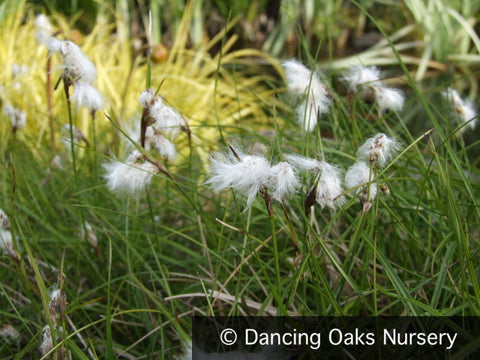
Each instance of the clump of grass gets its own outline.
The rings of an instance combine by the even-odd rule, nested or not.
[[[186,12],[167,61],[150,65],[145,55],[132,53],[131,41],[111,32],[125,24],[99,24],[78,43],[98,69],[97,85],[104,98],[105,118],[96,115],[96,148],[91,145],[92,118],[85,109],[72,113],[72,122],[89,142],[70,136],[78,156],[74,172],[68,151],[51,148],[45,86],[46,49],[36,43],[32,14],[22,1],[0,23],[36,50],[32,58],[18,51],[22,43],[0,34],[0,56],[7,62],[30,66],[24,78],[12,79],[8,64],[0,75],[6,81],[2,99],[26,111],[29,121],[12,142],[11,123],[2,123],[0,188],[2,203],[2,243],[7,245],[0,257],[0,324],[11,341],[0,346],[1,358],[50,357],[58,358],[143,357],[171,358],[181,353],[190,336],[192,315],[479,315],[478,257],[478,164],[470,162],[469,153],[479,142],[467,144],[459,133],[471,119],[457,126],[452,120],[451,102],[443,98],[443,108],[422,93],[394,45],[391,49],[414,96],[405,98],[405,108],[382,107],[375,95],[385,87],[383,80],[357,84],[357,89],[343,91],[341,74],[330,73],[323,76],[330,109],[317,117],[316,126],[303,128],[281,81],[260,72],[248,57],[261,54],[252,50],[231,50],[236,37],[227,38],[224,32],[195,49],[187,47],[191,11]],[[190,135],[171,138],[179,152],[178,160],[165,159],[146,145],[152,120],[139,96],[150,85],[188,122]],[[138,189],[138,196],[110,193],[101,164],[133,148],[159,161],[172,176],[152,171],[148,186]],[[261,150],[262,181],[243,181],[241,170],[217,183],[218,194],[208,187],[210,150],[235,142],[245,149],[214,158],[232,169]],[[68,121],[68,102],[57,90],[52,100],[56,132]],[[369,172],[361,181],[340,187],[345,171],[362,160]],[[428,120],[419,132],[410,127],[406,119],[414,105],[421,107]],[[312,75],[296,96],[314,112],[319,104],[310,100]],[[52,22],[67,38],[70,30],[65,19],[55,15]],[[276,72],[283,73],[277,60],[263,56]],[[276,177],[271,164],[282,164],[283,178]],[[127,136],[130,122],[138,125],[134,136]],[[208,50],[221,43],[221,51],[212,57]],[[284,164],[284,159],[307,172],[301,173]],[[19,93],[12,84],[21,79]],[[25,23],[20,21],[25,13],[30,14]],[[333,176],[336,186],[326,186]],[[440,93],[451,84],[441,84]],[[156,130],[167,136],[161,125]],[[249,200],[246,211],[243,195]]]

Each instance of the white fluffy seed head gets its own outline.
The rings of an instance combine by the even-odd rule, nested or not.
[[[300,187],[300,183],[298,178],[293,168],[289,163],[285,162],[281,162],[271,167],[270,172],[270,178],[268,186],[271,189],[272,193],[271,192],[272,197],[278,201],[282,202],[284,198],[293,193]]]
[[[363,161],[358,161],[350,167],[347,171],[345,175],[345,186],[349,189],[355,189],[355,193],[359,196],[361,203],[371,202],[375,199],[377,192],[377,185],[373,181],[368,187],[366,184],[374,180],[375,176],[373,170],[369,167],[367,163]]]
[[[291,165],[300,170],[312,172],[316,173],[320,171],[322,166],[320,161],[306,157],[297,155],[295,154],[288,154],[284,156],[285,160],[291,164]]]
[[[155,93],[154,89],[150,88],[145,89],[140,95],[138,100],[141,105],[145,108],[150,106],[154,100],[155,98]]]
[[[85,221],[83,226],[81,227],[80,232],[80,237],[86,240],[95,248],[97,248],[98,244],[98,239],[93,228],[89,222]]]
[[[6,254],[11,254],[11,253],[13,249],[13,244],[12,235],[10,231],[3,228],[0,228],[0,249],[1,253]]]
[[[332,209],[341,206],[345,203],[345,199],[341,195],[343,191],[342,182],[339,169],[324,161],[319,161],[319,174],[316,186],[316,200],[320,205],[322,209],[326,206]]]
[[[454,88],[449,88],[441,94],[450,101],[453,111],[457,113],[459,117],[461,122],[464,123],[470,121],[469,125],[472,129],[476,127],[477,119],[471,120],[477,116],[477,112],[474,105],[471,101],[462,99],[459,94]]]
[[[27,116],[25,111],[23,110],[14,108],[11,104],[8,104],[4,106],[4,113],[9,119],[11,123],[12,127],[15,131],[18,130],[22,129],[26,126]]]
[[[151,181],[153,176],[159,172],[157,166],[143,158],[142,154],[135,150],[127,157],[125,162],[114,161],[103,165],[106,171],[104,177],[107,181],[107,185],[110,191],[122,194],[128,194],[133,195],[145,190]]]
[[[374,66],[366,67],[359,65],[357,65],[350,68],[342,79],[349,85],[349,90],[356,92],[360,89],[359,88],[365,85],[372,86],[377,86],[381,85],[380,79],[381,77],[381,73],[379,69]]]
[[[326,87],[320,79],[319,75],[315,72],[313,72],[296,60],[285,61],[282,65],[284,68],[287,87],[291,93],[297,96],[307,95],[309,90],[312,97],[323,96],[327,96],[328,92]]]
[[[40,15],[37,15],[34,22],[36,26],[37,30],[36,37],[37,41],[42,44],[46,44],[49,38],[52,37],[53,33],[53,28],[47,16],[43,14],[38,14]]]
[[[212,189],[217,192],[221,191],[226,188],[230,188],[238,192],[247,197],[247,208],[251,206],[257,193],[268,185],[270,177],[270,165],[264,157],[259,155],[247,155],[235,148],[235,155],[230,152],[226,154],[218,153],[213,153],[211,157],[211,176],[206,183],[212,186]]]
[[[43,339],[39,349],[42,356],[44,356],[52,350],[53,346],[53,341],[51,331],[49,325],[46,325],[42,330],[42,335]]]
[[[52,306],[56,306],[59,302],[62,295],[62,290],[59,289],[59,288],[55,288],[50,292],[49,297],[50,295],[50,300],[49,305]]]
[[[301,126],[307,131],[312,131],[315,127],[318,121],[318,117],[329,111],[330,100],[327,88],[320,79],[317,73],[311,71],[298,61],[294,60],[289,60],[282,64],[285,70],[285,76],[288,89],[293,94],[298,97],[305,97],[296,110],[296,117]]]
[[[159,132],[156,133],[154,132],[150,138],[146,139],[150,142],[150,146],[156,150],[160,155],[170,161],[176,160],[177,152],[175,148],[175,145],[166,138]]]
[[[305,131],[312,132],[316,127],[320,116],[326,111],[328,111],[328,105],[320,105],[319,107],[312,97],[308,99],[306,99],[299,104],[296,109],[296,117],[297,121],[300,125]]]
[[[0,210],[0,229],[9,230],[10,230],[10,221],[8,217],[5,212],[1,209]]]
[[[368,161],[373,164],[383,167],[395,154],[400,148],[400,144],[395,140],[382,133],[379,133],[374,137],[367,139],[365,143],[360,147],[357,153],[357,159],[365,161]]]
[[[172,140],[176,138],[179,135],[182,128],[188,126],[186,120],[173,108],[166,104],[161,96],[155,96],[155,91],[151,87],[142,92],[139,98],[139,102],[148,112],[148,114],[153,122],[152,126],[156,132],[160,132]]]
[[[63,57],[64,63],[63,67],[64,71],[64,78],[67,78],[73,82],[81,81],[93,84],[96,78],[96,70],[93,64],[76,44],[70,41],[61,41],[51,37],[46,44],[50,52],[55,52],[60,53]]]
[[[9,344],[12,343],[18,343],[20,339],[20,334],[13,326],[4,324],[0,328],[0,337],[4,342]]]
[[[153,105],[150,109],[150,115],[155,121],[152,127],[157,130],[161,132],[171,139],[175,139],[180,133],[182,127],[186,126],[187,124],[184,118],[174,109],[166,104],[162,101],[155,101]]]
[[[378,105],[381,112],[385,112],[387,110],[395,111],[399,111],[403,109],[404,104],[405,100],[405,97],[402,91],[398,89],[383,87],[374,87],[376,101]]]
[[[102,97],[98,90],[93,86],[86,82],[80,81],[74,82],[74,92],[72,96],[71,95],[71,100],[77,104],[77,107],[85,107],[91,111],[97,111],[101,110],[103,106],[103,102]]]

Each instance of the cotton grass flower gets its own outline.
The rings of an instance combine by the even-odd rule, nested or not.
[[[42,330],[42,342],[39,348],[40,352],[41,355],[44,356],[48,353],[53,349],[53,342],[51,330],[49,325],[46,325]]]
[[[400,111],[404,108],[405,97],[402,91],[398,89],[383,87],[374,87],[375,97],[380,110],[382,113],[388,110],[395,111]]]
[[[9,255],[12,252],[13,248],[13,244],[12,235],[10,231],[6,229],[2,228],[0,228],[0,247],[1,253]]]
[[[9,230],[10,230],[10,221],[8,217],[2,209],[0,209],[0,229]]]
[[[13,244],[13,240],[11,232],[9,230],[2,228],[0,228],[0,253],[1,253],[5,255],[9,255],[14,261],[18,263],[20,261],[20,257],[19,256],[15,250]]]
[[[320,208],[328,207],[334,210],[338,207],[340,207],[346,202],[342,195],[343,191],[341,175],[339,169],[323,160],[320,161],[306,157],[291,154],[285,156],[285,159],[298,169],[310,172],[314,174],[315,178],[314,184],[307,195],[306,202],[306,208],[313,204],[313,200],[311,204],[309,197],[313,195],[315,196],[315,201],[322,207]]]
[[[147,160],[139,151],[135,150],[130,153],[125,162],[114,161],[103,165],[107,173],[103,176],[107,180],[107,185],[110,191],[122,194],[128,194],[133,195],[145,190],[151,181],[153,176],[161,171],[158,166]]]
[[[211,178],[205,183],[211,185],[214,192],[219,192],[227,188],[230,188],[243,194],[247,197],[247,209],[251,206],[256,196],[262,189],[266,189],[269,180],[270,172],[270,165],[264,157],[259,155],[247,155],[238,150],[232,150],[231,153],[224,154],[220,153],[213,153],[211,157]]]
[[[80,81],[92,84],[96,81],[96,69],[94,65],[77,45],[71,41],[61,41],[53,37],[52,37],[46,43],[47,47],[51,53],[59,53],[63,56],[64,64],[62,65],[63,71],[63,76],[64,80],[70,81],[73,83]]]
[[[319,117],[329,111],[330,99],[328,89],[322,82],[318,74],[310,70],[296,60],[284,61],[282,65],[285,71],[285,80],[290,93],[302,100],[296,111],[297,120],[306,131],[313,131],[319,121]]]
[[[477,112],[472,102],[468,100],[463,100],[455,89],[449,88],[441,94],[450,101],[454,112],[458,115],[462,125],[463,124],[469,122],[468,126],[473,130],[476,126],[477,122],[476,115],[477,117]],[[466,127],[463,127],[461,131],[464,131]]]
[[[172,140],[176,138],[180,133],[181,130],[188,132],[188,123],[177,111],[165,103],[164,99],[160,96],[155,96],[154,89],[149,88],[142,92],[139,98],[139,102],[144,107],[145,116],[149,119],[151,123],[150,125],[156,130]]]
[[[52,37],[46,41],[46,45],[50,53],[59,53],[63,56],[64,63],[61,67],[63,70],[62,78],[64,82],[68,98],[76,102],[78,107],[84,106],[92,112],[92,113],[101,109],[103,105],[103,101],[101,95],[94,86],[96,78],[96,70],[94,65],[76,44],[70,41],[60,41]],[[68,89],[72,84],[74,87],[74,95],[70,98],[68,93]]]
[[[274,199],[280,202],[282,202],[286,196],[293,193],[297,190],[300,185],[298,178],[293,168],[289,163],[285,162],[281,162],[271,167],[270,171],[268,187],[273,190],[271,194]]]
[[[27,119],[27,115],[25,111],[23,110],[14,108],[11,104],[6,104],[4,107],[4,114],[9,118],[12,128],[12,130],[14,134],[19,130],[23,129],[26,125]]]
[[[153,129],[153,134],[151,137],[147,137],[148,141],[153,149],[157,150],[160,156],[161,156],[168,160],[173,161],[177,156],[177,152],[174,144],[171,142],[159,132]]]
[[[83,225],[80,230],[80,237],[83,239],[87,240],[92,247],[97,248],[98,248],[98,239],[92,226],[89,222],[85,221]]]
[[[20,258],[16,252],[14,248],[12,235],[10,229],[10,221],[8,217],[2,209],[0,209],[0,253],[2,254],[9,255],[14,261],[19,262]]]
[[[366,213],[370,208],[378,192],[378,184],[376,178],[376,173],[377,169],[385,166],[393,157],[400,148],[400,144],[395,140],[382,133],[380,133],[375,136],[366,140],[364,144],[357,150],[357,160],[347,171],[345,175],[345,186],[350,189],[355,189],[355,194],[359,196],[360,201],[363,205],[363,213]],[[387,195],[391,192],[388,187],[382,184],[380,188],[383,193]]]
[[[299,187],[299,181],[293,168],[287,162],[281,162],[273,166],[261,155],[248,155],[230,146],[231,152],[226,154],[220,153],[213,153],[211,157],[211,177],[207,180],[206,184],[210,185],[214,191],[219,192],[229,187],[247,198],[246,210],[251,206],[257,194],[261,194],[265,201],[270,216],[273,216],[271,205],[271,198],[281,202]]]
[[[73,95],[71,96],[71,100],[77,104],[77,108],[83,106],[87,108],[91,111],[97,111],[101,110],[103,106],[103,102],[102,97],[98,90],[93,86],[85,82],[76,82]]]
[[[350,68],[342,79],[349,84],[349,91],[357,93],[362,90],[371,90],[370,86],[377,86],[380,81],[381,73],[377,67],[373,66],[369,67],[365,67],[360,65],[357,65]]]
[[[3,324],[0,328],[0,337],[3,341],[5,343],[9,344],[13,343],[18,345],[19,343],[20,338],[20,334],[13,326]]]
[[[375,177],[373,171],[368,164],[364,161],[357,161],[348,169],[345,175],[345,186],[349,189],[355,189],[355,194],[357,194],[362,204],[371,203],[375,198],[377,194],[377,184],[373,182]],[[368,187],[367,184],[371,182],[372,182]]]
[[[380,167],[384,167],[389,160],[393,157],[400,147],[399,143],[393,139],[382,133],[380,133],[375,136],[366,140],[366,141],[359,149],[357,153],[357,159],[367,161]]]
[[[190,137],[190,130],[187,121],[174,109],[165,103],[164,99],[160,96],[156,96],[155,92],[152,88],[148,88],[141,93],[139,97],[139,103],[144,107],[140,128],[140,143],[145,149],[152,148],[158,151],[161,156],[169,160],[174,160],[177,154],[174,144],[172,142],[179,135],[181,131],[186,131]]]
[[[53,28],[50,22],[48,17],[44,14],[41,14],[37,15],[34,21],[35,24],[37,29],[36,38],[39,43],[43,44],[47,44],[48,40],[52,37],[53,33]]]
[[[366,67],[358,65],[349,69],[343,79],[348,85],[348,95],[350,99],[356,94],[359,94],[360,98],[366,101],[375,101],[379,108],[380,113],[383,113],[388,110],[395,111],[399,111],[403,109],[405,97],[402,91],[398,89],[386,87],[381,80],[382,75],[379,69],[376,66]]]
[[[340,175],[340,171],[335,167],[324,161],[320,161],[320,175],[317,182],[316,193],[316,201],[320,204],[321,208],[328,207],[334,210],[338,207],[341,207],[345,203],[345,199],[341,195],[343,192],[342,181]]]

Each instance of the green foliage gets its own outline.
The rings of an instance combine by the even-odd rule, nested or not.
[[[426,91],[409,73],[409,62],[391,37],[382,46],[389,49],[410,92],[405,112],[380,114],[374,105],[346,97],[337,71],[327,74],[335,104],[314,133],[304,134],[294,119],[289,96],[284,93],[278,61],[251,49],[232,51],[235,38],[224,38],[224,33],[194,49],[188,49],[188,31],[195,11],[188,7],[166,63],[151,65],[151,83],[190,121],[192,141],[179,141],[180,161],[166,164],[173,178],[156,174],[148,190],[136,197],[111,194],[105,186],[103,163],[121,155],[125,144],[117,129],[125,130],[129,118],[140,120],[138,97],[145,84],[147,58],[131,53],[130,42],[112,38],[110,30],[126,24],[97,24],[81,45],[98,67],[98,86],[106,96],[109,122],[99,113],[94,120],[83,111],[74,111],[72,121],[95,143],[75,145],[75,169],[69,149],[59,141],[55,150],[48,144],[44,81],[46,51],[35,45],[33,23],[19,21],[31,9],[22,5],[3,20],[17,41],[1,34],[0,55],[5,65],[1,82],[13,88],[10,65],[17,61],[38,61],[39,65],[21,79],[22,92],[6,89],[1,98],[28,110],[28,127],[14,136],[5,115],[1,113],[0,138],[0,206],[9,217],[18,262],[8,252],[0,255],[0,325],[13,325],[21,335],[17,342],[0,344],[0,358],[38,358],[44,325],[60,324],[53,333],[53,356],[60,359],[64,351],[79,359],[133,357],[171,358],[181,353],[191,331],[190,317],[195,314],[230,315],[480,315],[479,255],[480,197],[478,160],[472,161],[472,153],[479,148],[478,138],[463,135],[440,92],[452,82],[441,78]],[[245,149],[262,149],[273,162],[290,153],[319,158],[320,148],[327,160],[344,170],[353,164],[358,146],[380,131],[402,142],[402,149],[377,178],[390,189],[390,195],[379,195],[366,213],[352,191],[346,191],[347,204],[335,212],[315,206],[309,216],[304,212],[304,200],[312,179],[303,178],[303,188],[283,205],[274,204],[274,217],[270,217],[260,196],[247,212],[242,194],[226,191],[216,194],[206,184],[209,151],[237,141]],[[59,128],[69,120],[64,96],[58,89],[54,96],[55,125]],[[52,311],[51,290],[60,288],[66,295],[66,309]],[[62,158],[63,167],[52,167],[51,160],[56,154]],[[64,18],[56,14],[57,27],[69,30]],[[270,64],[271,74],[250,59]],[[348,64],[331,62],[329,69],[340,69]],[[222,50],[212,56],[208,53],[221,42]],[[21,45],[36,51],[24,55]],[[239,2],[239,8],[253,3]]]

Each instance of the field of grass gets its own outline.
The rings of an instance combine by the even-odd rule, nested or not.
[[[0,240],[0,358],[10,359],[180,358],[191,336],[192,315],[398,315],[427,316],[480,315],[480,185],[478,127],[471,127],[476,118],[461,122],[462,113],[444,93],[450,86],[476,103],[480,41],[474,31],[479,2],[405,1],[401,8],[381,2],[390,17],[397,12],[409,25],[381,20],[366,4],[352,2],[343,14],[351,32],[365,23],[385,39],[360,53],[339,57],[340,29],[330,23],[309,33],[298,24],[316,24],[311,13],[325,17],[343,4],[330,0],[320,13],[321,1],[301,1],[303,18],[290,18],[290,34],[277,34],[257,47],[238,47],[243,21],[213,1],[207,3],[224,16],[225,24],[214,36],[192,36],[191,28],[209,25],[195,5],[189,4],[177,12],[166,35],[148,29],[148,13],[139,15],[147,34],[132,34],[132,23],[121,17],[121,0],[102,10],[87,33],[75,31],[75,16],[67,17],[50,9],[49,18],[59,40],[74,40],[97,68],[96,85],[103,98],[102,110],[92,113],[67,101],[62,82],[54,88],[62,73],[62,58],[37,41],[34,20],[41,7],[24,1],[3,1],[0,5],[0,104],[0,199],[2,240],[11,234],[11,246]],[[273,201],[270,213],[259,194],[247,209],[244,193],[227,189],[217,192],[209,185],[211,152],[229,153],[231,145],[249,154],[260,153],[274,165],[292,154],[328,161],[344,174],[355,162],[359,146],[380,132],[401,144],[387,163],[376,171],[375,183],[383,187],[368,208],[361,204],[355,190],[344,187],[344,204],[334,210],[316,204],[305,209],[306,195],[316,178],[299,172],[300,187],[281,202]],[[174,140],[178,158],[167,161],[152,150],[142,150],[146,156],[162,163],[170,175],[158,171],[145,189],[132,195],[108,190],[105,164],[125,160],[139,134],[143,108],[138,99],[148,86],[156,90],[188,122],[189,134],[183,132]],[[330,108],[312,132],[304,131],[295,118],[296,101],[287,89],[282,62],[292,57],[321,72],[331,97]],[[402,90],[406,98],[402,111],[380,111],[377,104],[349,94],[343,77],[354,64],[379,66],[385,84]],[[154,44],[164,35],[170,37],[167,57],[153,61],[148,56],[149,41]],[[27,125],[14,131],[5,108],[9,104],[26,112]],[[450,5],[440,24],[413,15],[433,14]],[[72,134],[62,128],[74,124],[86,137],[68,141]],[[247,7],[253,20],[263,9],[250,9],[251,2],[243,1],[235,12]],[[292,55],[287,46],[288,35],[294,34],[299,44]],[[280,12],[285,15],[297,2],[283,0]],[[453,45],[429,38],[436,35],[456,40]]]

